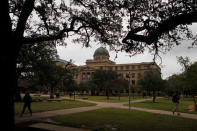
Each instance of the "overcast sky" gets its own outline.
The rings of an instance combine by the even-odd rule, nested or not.
[[[188,45],[191,44],[191,41],[183,41],[181,45],[175,47],[170,51],[165,54],[161,54],[162,60],[161,68],[162,76],[164,79],[168,77],[173,74],[182,72],[181,71],[181,67],[177,62],[177,56],[184,56],[182,57],[188,56],[191,60],[192,62],[197,61],[197,46],[191,49],[188,49]],[[91,44],[92,47],[87,47],[89,48],[84,47],[83,48],[81,44],[75,44],[70,41],[72,40],[69,40],[65,41],[67,44],[67,46],[59,46],[57,47],[58,53],[61,59],[68,60],[72,59],[76,65],[85,65],[86,60],[89,59],[93,59],[93,55],[95,50],[101,46],[100,44],[96,44],[92,43]],[[116,54],[114,51],[110,51],[108,47],[106,48],[108,49],[110,56],[110,60],[114,61],[118,64],[131,63],[150,62],[153,61],[153,56],[147,52],[144,53],[133,57],[130,57],[128,53],[122,52],[120,52],[116,55],[119,56],[115,59]],[[193,32],[197,35],[197,24],[193,24],[192,27]],[[161,61],[159,58],[157,61],[158,65],[159,63],[160,65]]]

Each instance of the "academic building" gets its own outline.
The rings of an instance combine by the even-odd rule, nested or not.
[[[98,69],[105,70],[112,70],[117,72],[121,78],[128,80],[128,79],[126,76],[126,75],[129,71],[131,77],[130,78],[131,85],[135,86],[136,85],[138,84],[138,80],[143,76],[144,72],[151,70],[155,70],[159,72],[160,74],[161,70],[160,67],[154,62],[149,62],[135,63],[121,64],[117,64],[113,61],[110,60],[110,56],[108,50],[102,47],[101,47],[97,49],[96,50],[93,55],[93,59],[86,60],[86,65],[79,66],[73,65],[73,69],[74,67],[77,71],[74,77],[74,79],[78,84],[83,81],[83,82],[91,80],[95,70],[100,70]],[[57,64],[60,65],[61,65],[61,61]]]

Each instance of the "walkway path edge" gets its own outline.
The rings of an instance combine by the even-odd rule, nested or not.
[[[76,100],[87,102],[98,104],[95,106],[82,107],[76,108],[66,109],[51,111],[35,113],[33,113],[33,116],[23,115],[25,116],[21,117],[17,116],[15,119],[16,124],[33,120],[37,120],[39,119],[51,117],[59,115],[64,115],[69,114],[82,112],[94,110],[102,108],[116,108],[129,109],[128,106],[124,106],[124,104],[127,104],[127,102],[117,103],[113,103],[97,102],[88,100],[84,100],[78,99]],[[145,108],[135,107],[131,107],[131,110],[135,110],[148,112],[152,113],[161,114],[169,115],[173,115],[171,111],[158,110]],[[182,112],[180,117],[193,119],[197,119],[197,115],[193,114],[183,113]],[[150,100],[148,99],[141,99],[143,100],[138,100],[134,101],[133,99],[132,103],[136,102],[140,102]]]

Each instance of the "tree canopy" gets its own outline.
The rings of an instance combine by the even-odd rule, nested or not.
[[[149,70],[151,71],[146,71],[143,76],[139,81],[139,84],[143,90],[146,90],[149,94],[152,90],[153,94],[153,96],[156,96],[156,91],[160,91],[164,89],[161,88],[164,88],[164,82],[161,77],[160,73],[154,70]],[[155,98],[154,100],[155,97],[153,97],[153,102],[155,102]]]
[[[186,75],[186,80],[187,84],[190,88],[190,90],[197,94],[197,62],[193,63],[187,70]]]
[[[114,49],[121,49],[134,54],[143,52],[147,48],[157,52],[161,49],[170,49],[175,43],[179,44],[182,39],[186,38],[190,38],[194,40],[192,45],[196,45],[197,40],[197,36],[193,36],[191,30],[189,30],[188,25],[197,22],[197,8],[195,0],[166,0],[168,1],[160,0],[149,1],[141,0],[125,0],[121,1],[117,0],[95,0],[91,1],[87,0],[73,0],[69,3],[64,0],[21,0],[17,1],[13,0],[9,0],[9,19],[13,34],[14,37],[21,38],[22,43],[33,43],[52,40],[58,40],[60,44],[67,44],[63,40],[75,34],[74,41],[79,42],[89,47],[90,41],[97,40],[104,44],[109,44]],[[32,37],[34,33],[38,34],[37,37]]]
[[[112,8],[117,2],[114,3],[109,1],[94,1],[90,2],[86,1],[73,0],[69,5],[67,1],[61,0],[54,0],[56,1],[48,0],[19,0],[21,1],[9,0],[9,14],[12,27],[14,34],[20,35],[22,43],[33,43],[52,40],[60,40],[62,45],[67,43],[61,40],[74,34],[76,34],[75,41],[80,42],[87,46],[89,45],[90,39],[94,38],[98,39],[104,43],[113,43],[118,40],[120,34],[121,24],[120,26],[121,20],[117,8]],[[38,37],[32,37],[33,34],[38,34]]]
[[[152,51],[156,51],[156,54],[160,50],[164,49],[169,49],[176,44],[180,44],[181,40],[191,38],[194,40],[192,45],[197,45],[197,36],[193,36],[191,30],[187,26],[197,22],[197,9],[196,0],[154,0],[149,1],[139,0],[129,0],[127,6],[128,4],[128,11],[130,15],[129,18],[130,23],[127,35],[123,40],[123,44],[124,42],[128,48],[128,51],[136,51],[143,52],[146,47],[150,48]]]
[[[40,43],[33,45],[23,45],[20,52],[19,51],[19,55],[17,59],[17,79],[20,78],[31,76],[32,76],[34,72],[39,71],[37,70],[40,65],[45,63],[49,63],[53,61],[58,57],[56,48],[55,48],[54,44],[46,42],[42,42],[44,43]]]
[[[108,84],[106,83],[113,81],[111,80],[115,80],[118,76],[118,75],[115,71],[109,70],[97,70],[94,72],[93,79],[94,83],[97,84],[100,89],[103,90],[105,84]]]
[[[117,72],[110,70],[97,70],[94,72],[93,79],[92,81],[96,84],[100,91],[105,91],[106,93],[107,99],[109,99],[109,94],[113,87],[112,88],[112,83],[116,78],[117,80],[118,75]]]
[[[193,97],[193,100],[195,105],[197,104],[195,96],[197,93],[197,62],[191,63],[190,62],[188,57],[185,58],[181,57],[180,56],[178,60],[183,67],[184,68],[183,72],[179,74],[175,74],[169,77],[168,81],[168,85],[169,85],[167,90],[173,92],[178,91],[184,93],[182,94],[188,96],[188,95]],[[194,109],[197,110],[197,108]]]

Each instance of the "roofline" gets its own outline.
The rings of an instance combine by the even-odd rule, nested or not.
[[[67,64],[69,63],[74,66],[78,66],[70,62],[63,59],[57,58],[54,60],[53,61],[57,62],[61,62]]]

